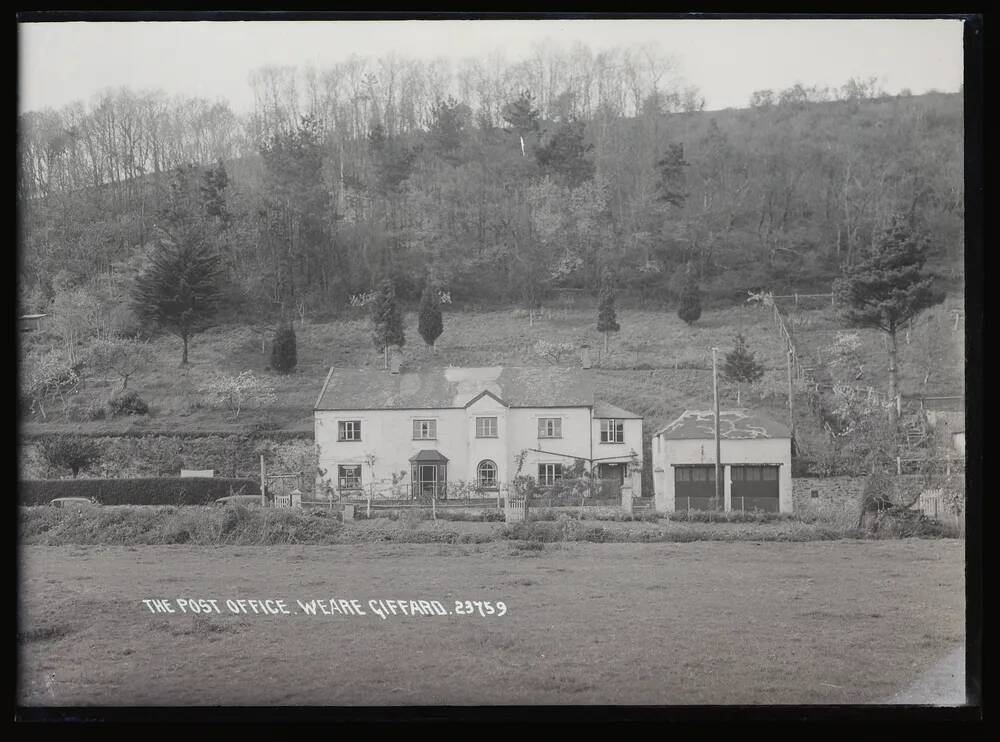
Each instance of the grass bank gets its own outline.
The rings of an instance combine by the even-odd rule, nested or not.
[[[22,507],[20,514],[20,537],[23,544],[58,545],[132,545],[177,544],[218,545],[340,544],[384,542],[470,544],[504,541],[538,545],[560,542],[631,543],[710,541],[796,542],[867,538],[873,535],[836,524],[779,517],[768,522],[725,520],[706,522],[664,519],[635,521],[583,520],[562,514],[554,519],[512,524],[484,521],[427,520],[418,511],[396,519],[380,518],[342,523],[339,514],[326,511],[265,510],[242,507],[159,507],[151,506],[91,507],[83,506],[70,508]],[[919,531],[881,528],[876,538],[921,537],[945,537],[953,535],[942,525],[933,521],[923,521]]]

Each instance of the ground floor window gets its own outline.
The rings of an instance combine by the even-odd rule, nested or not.
[[[712,465],[693,465],[681,466],[679,465],[675,467],[675,481],[680,482],[715,482],[715,467],[713,463]]]
[[[731,477],[732,481],[745,481],[749,482],[762,481],[778,481],[778,466],[772,465],[743,465],[741,466],[733,466],[731,472]]]
[[[545,486],[553,485],[557,481],[563,478],[562,464],[558,463],[552,463],[550,464],[539,464],[538,481],[540,485]]]
[[[477,471],[477,481],[479,486],[488,489],[497,489],[497,466],[492,460],[483,460],[478,464]]]
[[[361,485],[361,465],[338,465],[338,488],[342,490],[356,489],[360,489]]]

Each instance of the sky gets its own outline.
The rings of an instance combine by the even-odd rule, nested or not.
[[[963,77],[962,22],[958,20],[693,20],[593,20],[162,22],[23,23],[19,25],[19,107],[21,111],[60,107],[75,100],[87,100],[105,88],[161,89],[175,93],[229,101],[235,110],[246,113],[253,103],[248,73],[264,65],[327,66],[354,56],[378,57],[389,53],[419,59],[475,57],[500,50],[510,62],[527,55],[537,43],[568,47],[580,41],[595,50],[653,42],[677,60],[684,83],[698,86],[709,110],[746,106],[752,91],[768,88],[779,90],[796,84],[838,87],[851,77],[879,76],[882,87],[891,94],[907,87],[915,95],[931,90],[957,92]]]

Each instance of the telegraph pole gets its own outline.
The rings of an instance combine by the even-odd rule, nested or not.
[[[787,354],[787,376],[788,398],[789,429],[794,438],[794,416],[793,403],[794,399],[793,376],[793,355],[790,349]]]
[[[717,503],[721,503],[724,510],[724,496],[722,488],[721,471],[720,417],[718,388],[717,379],[717,348],[712,347],[713,373],[713,388],[715,423],[714,427],[715,441],[715,485]]]

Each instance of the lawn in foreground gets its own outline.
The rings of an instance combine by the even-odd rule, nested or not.
[[[477,545],[409,544],[256,547],[154,546],[135,547],[25,546],[21,553],[20,675],[19,702],[25,705],[98,705],[695,704],[880,703],[905,688],[964,639],[964,543],[953,539],[868,542],[625,544],[548,543],[541,551],[525,551],[508,542]],[[366,609],[369,599],[435,599],[451,610],[456,600],[502,600],[509,606],[507,616],[348,617],[316,615],[236,616],[225,610],[226,598],[283,598],[297,611],[296,599],[358,598]],[[210,617],[149,614],[142,599],[215,598],[225,613]]]

